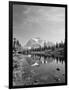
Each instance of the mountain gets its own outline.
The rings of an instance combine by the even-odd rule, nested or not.
[[[52,46],[55,45],[51,42],[50,41],[46,42],[46,41],[41,39],[38,37],[34,38],[32,38],[28,41],[24,47],[25,48],[29,48],[27,49],[34,48],[39,48],[41,46],[42,48],[45,44],[48,48],[48,46]]]
[[[27,48],[31,48],[29,47],[33,48],[37,48],[40,47],[43,41],[39,38],[38,37],[36,38],[32,38],[28,41],[24,47]]]

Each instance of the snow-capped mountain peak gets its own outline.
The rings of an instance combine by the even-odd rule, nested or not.
[[[37,48],[41,46],[42,40],[39,38],[32,38],[29,40],[28,41],[24,47],[27,48],[25,47],[29,48],[29,47],[33,48]]]
[[[46,41],[41,39],[37,37],[36,38],[32,38],[29,40],[28,41],[24,47],[29,49],[33,48],[37,48],[41,46],[42,47],[43,47],[45,43],[46,46],[53,46],[54,44],[53,43],[48,41],[47,43]]]
[[[31,39],[35,41],[38,42],[38,39],[36,38],[33,38]]]

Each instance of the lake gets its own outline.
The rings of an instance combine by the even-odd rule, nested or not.
[[[25,85],[23,86],[28,85],[39,85],[46,84],[61,83],[65,83],[65,61],[63,57],[55,57],[51,56],[37,55],[26,55],[18,54],[14,56],[13,57],[13,65],[14,63],[13,72],[13,85],[15,86],[17,86],[20,85],[18,86]]]

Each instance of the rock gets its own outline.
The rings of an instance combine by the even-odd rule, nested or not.
[[[60,81],[60,78],[55,78],[56,81]]]
[[[54,79],[58,82],[59,80],[60,82],[60,79],[58,75],[55,75]]]
[[[66,74],[61,74],[64,76]]]
[[[35,85],[39,84],[39,80],[35,80],[34,83]]]
[[[37,80],[33,81],[36,83],[39,81]]]
[[[60,71],[60,69],[58,68],[55,69],[58,71]]]

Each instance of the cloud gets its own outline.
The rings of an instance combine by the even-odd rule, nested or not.
[[[15,4],[13,11],[13,32],[19,39],[19,36],[21,40],[24,40],[21,42],[25,41],[31,37],[39,37],[43,39],[48,39],[49,41],[49,39],[53,41],[53,40],[56,41],[54,40],[60,41],[58,40],[64,39],[65,29],[65,9],[63,8],[56,7],[52,7],[44,6],[46,7],[41,6],[37,6],[23,5],[18,5],[16,6]],[[58,37],[61,36],[63,37]]]

